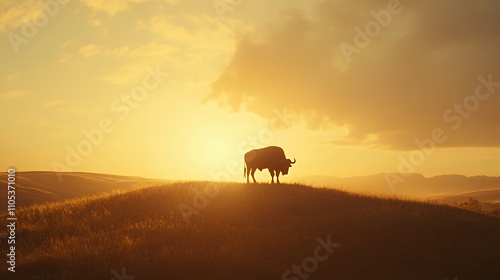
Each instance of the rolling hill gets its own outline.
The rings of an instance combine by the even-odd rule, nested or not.
[[[191,182],[170,182],[147,187],[24,207],[18,211],[16,279],[285,279],[385,279],[496,279],[500,279],[500,219],[447,206],[391,198],[375,197],[324,188],[313,188],[299,184],[285,185]],[[0,264],[0,279],[12,279],[13,273],[6,271],[7,264],[4,258]]]
[[[38,203],[42,203],[58,201],[88,195],[92,195],[119,189],[131,189],[137,187],[166,181],[164,180],[148,179],[136,176],[125,176],[104,174],[77,172],[65,173],[58,173],[46,171],[29,171],[27,172],[16,172],[16,207],[22,207]],[[0,203],[1,209],[6,209],[6,192],[0,192]],[[5,172],[0,172],[0,185],[7,186],[7,176]]]
[[[432,195],[446,195],[452,193],[461,193],[487,190],[500,189],[500,177],[476,176],[469,177],[462,175],[443,175],[431,177],[425,177],[420,174],[417,173],[413,174],[407,174],[405,180],[391,188],[387,182],[385,174],[381,174],[343,178],[330,176],[307,176],[294,179],[295,182],[311,184],[317,186],[333,187],[343,189],[350,191],[375,193],[376,194],[390,194],[419,197],[426,197]]]
[[[488,211],[492,211],[496,209],[500,209],[500,189],[495,189],[493,190],[488,190],[469,192],[452,194],[444,195],[437,195],[431,198],[449,203],[463,203],[467,201],[471,198],[476,199],[481,202],[484,209]]]
[[[391,188],[387,182],[385,174],[375,174],[377,175],[343,178],[328,176],[307,176],[294,179],[295,182],[309,184],[319,187],[324,187],[341,189],[353,192],[358,192],[381,195],[393,195],[407,197],[412,197],[422,199],[436,199],[448,203],[459,203],[468,200],[469,198],[476,199],[481,202],[482,206],[487,210],[500,209],[500,177],[476,176],[469,177],[461,175],[442,175],[427,178],[420,174],[409,174],[404,181]]]

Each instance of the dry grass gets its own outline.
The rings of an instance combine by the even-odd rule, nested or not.
[[[403,200],[366,196],[328,189],[316,189],[300,185],[251,185],[232,183],[217,183],[221,190],[198,215],[194,216],[191,224],[186,224],[178,208],[181,203],[192,205],[196,191],[202,191],[208,187],[208,182],[181,182],[124,192],[118,192],[63,202],[38,205],[19,210],[16,279],[112,279],[111,270],[126,267],[127,274],[136,276],[134,280],[169,279],[280,279],[283,272],[313,254],[317,237],[331,236],[333,241],[343,244],[327,261],[320,263],[318,269],[307,279],[454,279],[500,279],[500,219],[447,206]],[[1,279],[10,279],[12,273],[6,271],[6,262],[1,262]]]

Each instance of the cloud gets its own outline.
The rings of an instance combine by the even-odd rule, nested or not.
[[[42,106],[49,107],[65,104],[66,102],[66,100],[62,99],[53,99],[55,100],[50,100],[43,103]]]
[[[60,48],[65,48],[75,43],[75,40],[68,40],[64,41],[61,45],[60,43]]]
[[[28,93],[24,91],[13,90],[0,94],[0,99],[15,99],[28,95]]]
[[[130,47],[128,46],[122,46],[114,48],[109,48],[105,46],[100,46],[93,44],[89,44],[85,46],[84,46],[79,49],[78,53],[85,58],[90,58],[92,57],[101,55],[114,58],[122,58],[128,56],[130,52]]]
[[[500,119],[500,86],[488,100],[481,101],[479,107],[466,118],[462,116],[462,124],[456,131],[452,129],[458,122],[443,119],[443,114],[475,93],[479,75],[488,76],[491,72],[494,81],[500,81],[500,38],[496,29],[500,24],[500,2],[491,0],[473,1],[432,1],[402,2],[402,13],[391,15],[391,22],[375,36],[367,47],[352,55],[352,62],[348,63],[340,47],[343,42],[354,45],[355,27],[364,28],[367,23],[375,20],[371,12],[387,9],[388,1],[361,1],[351,2],[330,0],[320,5],[312,18],[305,18],[300,12],[290,11],[261,30],[259,39],[247,38],[240,41],[229,65],[212,85],[211,100],[226,100],[228,105],[237,111],[242,106],[264,117],[271,117],[274,109],[286,106],[300,116],[312,111],[316,117],[302,118],[311,129],[319,129],[325,120],[337,126],[348,128],[349,134],[343,139],[331,139],[337,144],[370,144],[387,148],[404,150],[416,148],[415,139],[429,138],[434,128],[443,127],[449,136],[443,147],[467,147],[500,146],[500,131],[497,124]]]
[[[83,56],[85,58],[90,58],[98,55],[103,53],[104,49],[104,47],[102,46],[98,46],[94,44],[89,44],[79,49],[79,54]]]
[[[20,1],[13,1],[5,0],[0,2],[0,31],[4,31],[10,29],[16,28],[21,26],[28,22],[32,21],[40,16],[43,12],[43,6],[39,4],[39,1],[32,0]]]
[[[120,12],[126,11],[131,8],[131,4],[145,2],[149,0],[80,0],[87,6],[95,11],[104,12],[111,15],[114,15]]]
[[[123,59],[124,63],[119,69],[103,77],[102,80],[114,85],[123,85],[136,83],[138,79],[144,75],[146,67],[157,64],[161,61],[163,57],[169,57],[179,50],[166,44],[150,43],[139,46],[132,49],[128,46],[124,46],[108,50],[105,51],[105,55],[117,59]]]
[[[104,12],[110,15],[115,15],[118,13],[127,11],[132,8],[134,4],[137,4],[155,1],[153,0],[82,0],[80,1],[90,8],[95,11]],[[171,5],[175,5],[177,2],[177,0],[168,0],[162,2]]]
[[[147,43],[131,46],[127,49],[118,48],[113,50],[104,49],[103,54],[110,56],[114,54],[124,59],[120,68],[108,75],[104,76],[103,80],[112,84],[131,84],[143,75],[145,67],[160,64],[179,75],[184,72],[186,76],[201,76],[205,77],[213,75],[212,65],[220,65],[223,60],[227,61],[234,50],[234,38],[230,30],[216,18],[203,15],[199,16],[184,14],[177,15],[160,15],[144,21],[135,21],[136,31],[146,36],[151,36],[151,40]],[[233,22],[238,30],[244,28]],[[208,69],[212,70],[209,75],[204,72]],[[215,78],[207,77],[211,80]]]
[[[20,73],[13,73],[15,74],[10,74],[5,76],[4,79],[7,82],[11,82],[20,78]]]
[[[163,40],[174,45],[189,49],[190,51],[197,50],[203,51],[206,50],[217,50],[230,51],[233,46],[234,37],[232,33],[233,31],[229,29],[217,18],[204,15],[200,16],[181,14],[182,15],[159,16],[153,17],[147,25],[150,26],[149,31]],[[232,23],[235,30],[240,30],[245,28],[241,23],[233,21]]]

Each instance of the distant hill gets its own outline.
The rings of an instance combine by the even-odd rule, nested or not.
[[[480,214],[447,206],[388,198],[378,198],[331,189],[313,188],[301,185],[284,185],[193,182],[178,182],[54,203],[26,207],[18,211],[16,279],[218,279],[222,280],[269,279],[336,279],[340,280],[383,279],[435,280],[452,279],[471,279],[492,280],[500,279],[500,218]],[[12,279],[13,273],[7,272],[6,254],[0,256],[0,279]],[[327,244],[340,244],[334,248]]]
[[[439,200],[440,201],[444,201],[450,203],[463,203],[467,201],[472,198],[476,199],[482,203],[484,209],[490,211],[496,209],[500,209],[500,188],[495,190],[489,190],[469,192],[455,194],[430,196],[430,198]]]
[[[42,203],[54,201],[58,201],[88,195],[92,195],[119,189],[130,189],[137,186],[151,184],[159,182],[159,180],[147,179],[136,176],[124,176],[103,174],[76,172],[68,173],[60,173],[60,175],[54,172],[37,171],[35,172],[16,172],[16,206],[21,207],[37,203]],[[2,210],[6,208],[6,190],[0,193],[0,205]],[[0,176],[0,185],[7,186],[7,173],[1,171]]]
[[[447,198],[446,201],[450,201],[453,197],[457,198],[466,195],[487,204],[495,206],[500,199],[500,177],[475,176],[471,177],[460,175],[444,175],[427,178],[419,174],[405,174],[405,178],[404,182],[396,184],[393,188],[387,183],[386,174],[377,174],[377,175],[343,178],[327,176],[311,176],[296,178],[295,182],[335,188],[358,192],[363,192],[375,194],[405,196],[429,199],[436,199]]]

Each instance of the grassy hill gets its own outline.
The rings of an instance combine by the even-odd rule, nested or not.
[[[192,182],[177,182],[134,190],[120,191],[65,201],[29,206],[18,211],[16,275],[6,271],[5,253],[0,264],[0,279],[133,279],[119,276],[130,275],[136,280],[167,279],[382,279],[481,279],[500,279],[500,219],[451,207],[387,198],[376,198],[329,189],[318,189],[300,185],[282,185]],[[341,244],[324,261],[312,261],[318,251],[323,259],[327,253],[318,239],[325,240]],[[293,265],[300,265],[302,275],[291,273],[282,278],[284,271],[293,270]],[[6,243],[0,243],[3,251]]]

